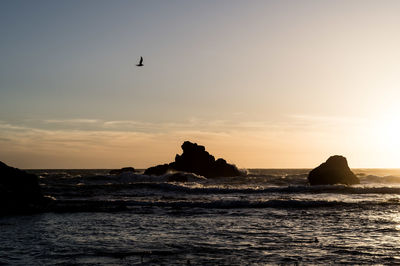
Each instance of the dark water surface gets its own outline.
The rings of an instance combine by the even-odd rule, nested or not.
[[[297,263],[312,264],[340,263],[349,264],[400,264],[400,170],[355,170],[363,184],[354,187],[338,186],[325,186],[311,187],[306,184],[307,169],[289,170],[285,169],[265,170],[250,170],[249,177],[208,180],[194,176],[185,184],[166,182],[167,177],[150,177],[138,174],[123,174],[119,176],[108,176],[106,170],[31,170],[41,176],[40,181],[45,194],[53,197],[61,204],[79,206],[70,211],[52,212],[27,216],[10,216],[0,218],[0,264],[30,265],[69,264],[99,265],[127,265],[148,264],[159,265],[214,264],[225,265]]]

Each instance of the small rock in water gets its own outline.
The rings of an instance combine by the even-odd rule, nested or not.
[[[350,185],[355,184],[359,184],[360,182],[358,178],[355,175],[350,169],[347,162],[347,159],[342,156],[336,155],[328,158],[328,160],[317,167],[311,171],[308,176],[308,180],[311,185],[324,185],[343,184]]]
[[[118,175],[126,172],[130,172],[134,173],[135,171],[136,170],[132,167],[124,167],[120,169],[115,169],[110,171],[109,174],[112,175]]]

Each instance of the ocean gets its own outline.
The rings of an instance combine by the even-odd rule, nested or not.
[[[43,193],[56,200],[58,206],[44,213],[19,216],[0,217],[0,264],[21,265],[246,265],[287,264],[400,264],[400,169],[352,169],[361,180],[361,185],[309,186],[307,182],[308,169],[248,169],[248,177],[205,179],[200,176],[190,175],[187,183],[168,182],[168,175],[153,177],[137,173],[124,173],[120,175],[108,175],[109,170],[27,170],[38,175]]]

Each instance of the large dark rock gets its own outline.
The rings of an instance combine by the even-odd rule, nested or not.
[[[136,170],[132,167],[124,167],[120,169],[114,169],[109,172],[110,175],[118,175],[123,173],[128,172],[134,173],[135,171]]]
[[[0,162],[0,215],[4,214],[19,213],[32,212],[38,210],[44,203],[46,201],[42,194],[38,181],[38,177],[36,175],[27,173],[24,171],[8,166],[2,162]]]
[[[157,175],[155,176],[166,174],[168,171],[173,170],[173,163],[169,163],[171,164],[164,164],[151,167],[145,170],[144,174],[147,175]]]
[[[360,182],[358,178],[355,175],[350,169],[347,162],[346,158],[342,156],[337,155],[329,157],[327,161],[311,171],[308,176],[309,183],[312,185],[324,185],[343,184],[350,185],[355,184],[359,184]]]
[[[235,165],[229,164],[223,159],[219,159],[215,160],[214,156],[210,155],[205,149],[205,147],[188,141],[186,141],[181,145],[183,152],[181,155],[176,155],[175,161],[171,163],[148,168],[143,174],[150,175],[161,175],[166,173],[169,171],[181,171],[193,173],[209,178],[215,177],[238,176],[244,175],[238,169]]]

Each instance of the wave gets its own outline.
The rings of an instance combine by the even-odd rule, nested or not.
[[[400,206],[400,202],[396,201],[371,201],[349,202],[338,201],[316,200],[296,200],[292,199],[288,200],[284,200],[274,199],[276,200],[258,201],[236,200],[227,201],[227,200],[204,202],[178,201],[174,202],[163,201],[151,202],[129,202],[128,206],[166,207],[175,208],[194,208],[217,209],[222,209],[265,208],[298,208],[302,209],[305,208],[350,207],[355,207],[364,209],[377,206],[386,206],[393,205]]]
[[[400,176],[392,175],[385,176],[369,175],[358,175],[359,179],[360,179],[361,183],[368,183],[387,184],[400,184]]]
[[[349,203],[337,201],[325,201],[291,200],[275,200],[259,201],[237,200],[221,200],[219,201],[202,202],[180,201],[166,201],[146,202],[140,201],[132,202],[128,202],[128,206],[154,206],[159,207],[182,208],[194,208],[217,209],[232,209],[255,208],[312,208],[331,207],[351,205],[353,203]]]
[[[247,188],[225,187],[192,187],[182,184],[160,183],[142,183],[138,184],[131,184],[135,187],[157,189],[167,191],[182,192],[192,194],[258,194],[281,193],[328,193],[351,194],[400,194],[400,187],[353,187],[341,185],[301,186],[271,187],[261,188],[263,187]]]
[[[360,186],[354,187],[342,185],[299,186],[249,187],[240,186],[240,187],[231,186],[205,185],[194,182],[182,183],[158,182],[160,183],[150,182],[138,182],[125,184],[117,183],[95,184],[88,184],[78,183],[77,186],[81,190],[93,190],[97,189],[102,190],[110,190],[110,191],[122,189],[135,190],[151,190],[169,192],[167,191],[191,194],[259,194],[280,193],[284,193],[288,194],[293,193],[309,193],[313,194],[326,193],[349,194],[400,194],[400,187],[374,187]],[[50,187],[49,190],[53,190]]]
[[[153,182],[157,183],[170,181],[175,174],[185,178],[189,182],[195,182],[222,183],[235,185],[236,184],[255,184],[275,186],[295,186],[308,184],[307,178],[308,172],[304,170],[277,169],[275,170],[262,169],[258,171],[250,171],[247,176],[206,179],[202,176],[191,173],[179,172],[171,172],[161,176],[151,176],[140,173],[134,173],[126,172],[119,175],[110,175],[106,173],[100,174],[98,170],[83,170],[47,171],[42,171],[34,172],[40,176],[41,182],[46,183],[56,183],[60,182],[73,184],[78,182],[83,183],[123,183],[146,182]],[[360,179],[362,184],[368,185],[373,184],[400,184],[400,176],[395,173],[390,173],[390,175],[378,175],[362,173],[356,173]]]
[[[85,184],[89,185],[114,184],[125,184],[145,182],[159,183],[162,182],[171,182],[175,178],[179,178],[187,182],[201,182],[207,179],[202,176],[191,173],[181,172],[172,172],[159,176],[154,176],[125,172],[118,175],[91,175],[87,176],[63,174],[57,174],[49,176],[40,175],[41,181],[45,184]]]
[[[87,200],[89,201],[79,200],[55,201],[48,209],[48,211],[55,212],[98,212],[131,211],[138,207],[142,208],[153,207],[175,209],[194,209],[198,208],[205,209],[254,209],[267,208],[290,209],[334,208],[354,208],[365,209],[378,208],[390,206],[400,206],[400,202],[391,200],[381,201],[366,201],[350,202],[322,200],[305,200],[283,199],[274,199],[272,200],[260,201],[238,200],[226,200],[204,201],[145,201],[121,201],[111,201],[99,200],[100,201]]]
[[[96,195],[106,195],[117,198],[121,197],[144,196],[159,195],[163,193],[197,194],[201,195],[206,194],[269,194],[273,193],[278,194],[320,194],[324,193],[341,194],[400,194],[400,187],[395,184],[387,182],[399,179],[395,176],[390,176],[382,177],[370,175],[361,175],[361,185],[354,186],[338,185],[331,185],[311,186],[306,184],[306,174],[298,172],[288,172],[283,175],[279,172],[275,173],[255,173],[251,176],[207,179],[201,176],[190,173],[178,172],[170,173],[160,176],[151,176],[135,173],[123,173],[119,175],[93,175],[93,171],[87,175],[76,170],[73,175],[65,172],[52,173],[40,179],[41,186],[45,194],[58,198],[81,198],[96,197]],[[385,182],[378,183],[384,179]]]
[[[295,197],[319,199],[326,199],[328,193],[330,199],[342,202],[344,198],[339,195],[347,195],[344,199],[351,199],[355,201],[362,199],[386,199],[390,197],[389,204],[399,204],[400,188],[380,187],[375,188],[357,187],[333,186],[320,186],[316,187],[306,186],[284,187],[254,188],[232,188],[210,187],[190,187],[191,184],[161,183],[135,183],[133,184],[86,185],[66,188],[64,187],[48,188],[43,192],[53,198],[60,200],[82,200],[83,202],[103,200],[104,201],[123,202],[134,199],[159,200],[163,202],[180,199],[184,201],[196,198],[197,199],[233,198],[248,199],[266,199],[286,197],[291,198]],[[96,203],[93,209],[101,209],[100,205]],[[328,202],[323,204],[330,205],[339,203]],[[299,204],[294,201],[284,204],[293,205],[290,203]],[[124,209],[119,205],[114,207],[118,209]],[[264,203],[257,203],[262,207]],[[108,211],[108,205],[104,208]],[[93,208],[89,206],[85,209]],[[192,185],[199,186],[197,183]],[[313,202],[309,204],[317,204]],[[67,210],[70,207],[66,206]]]

